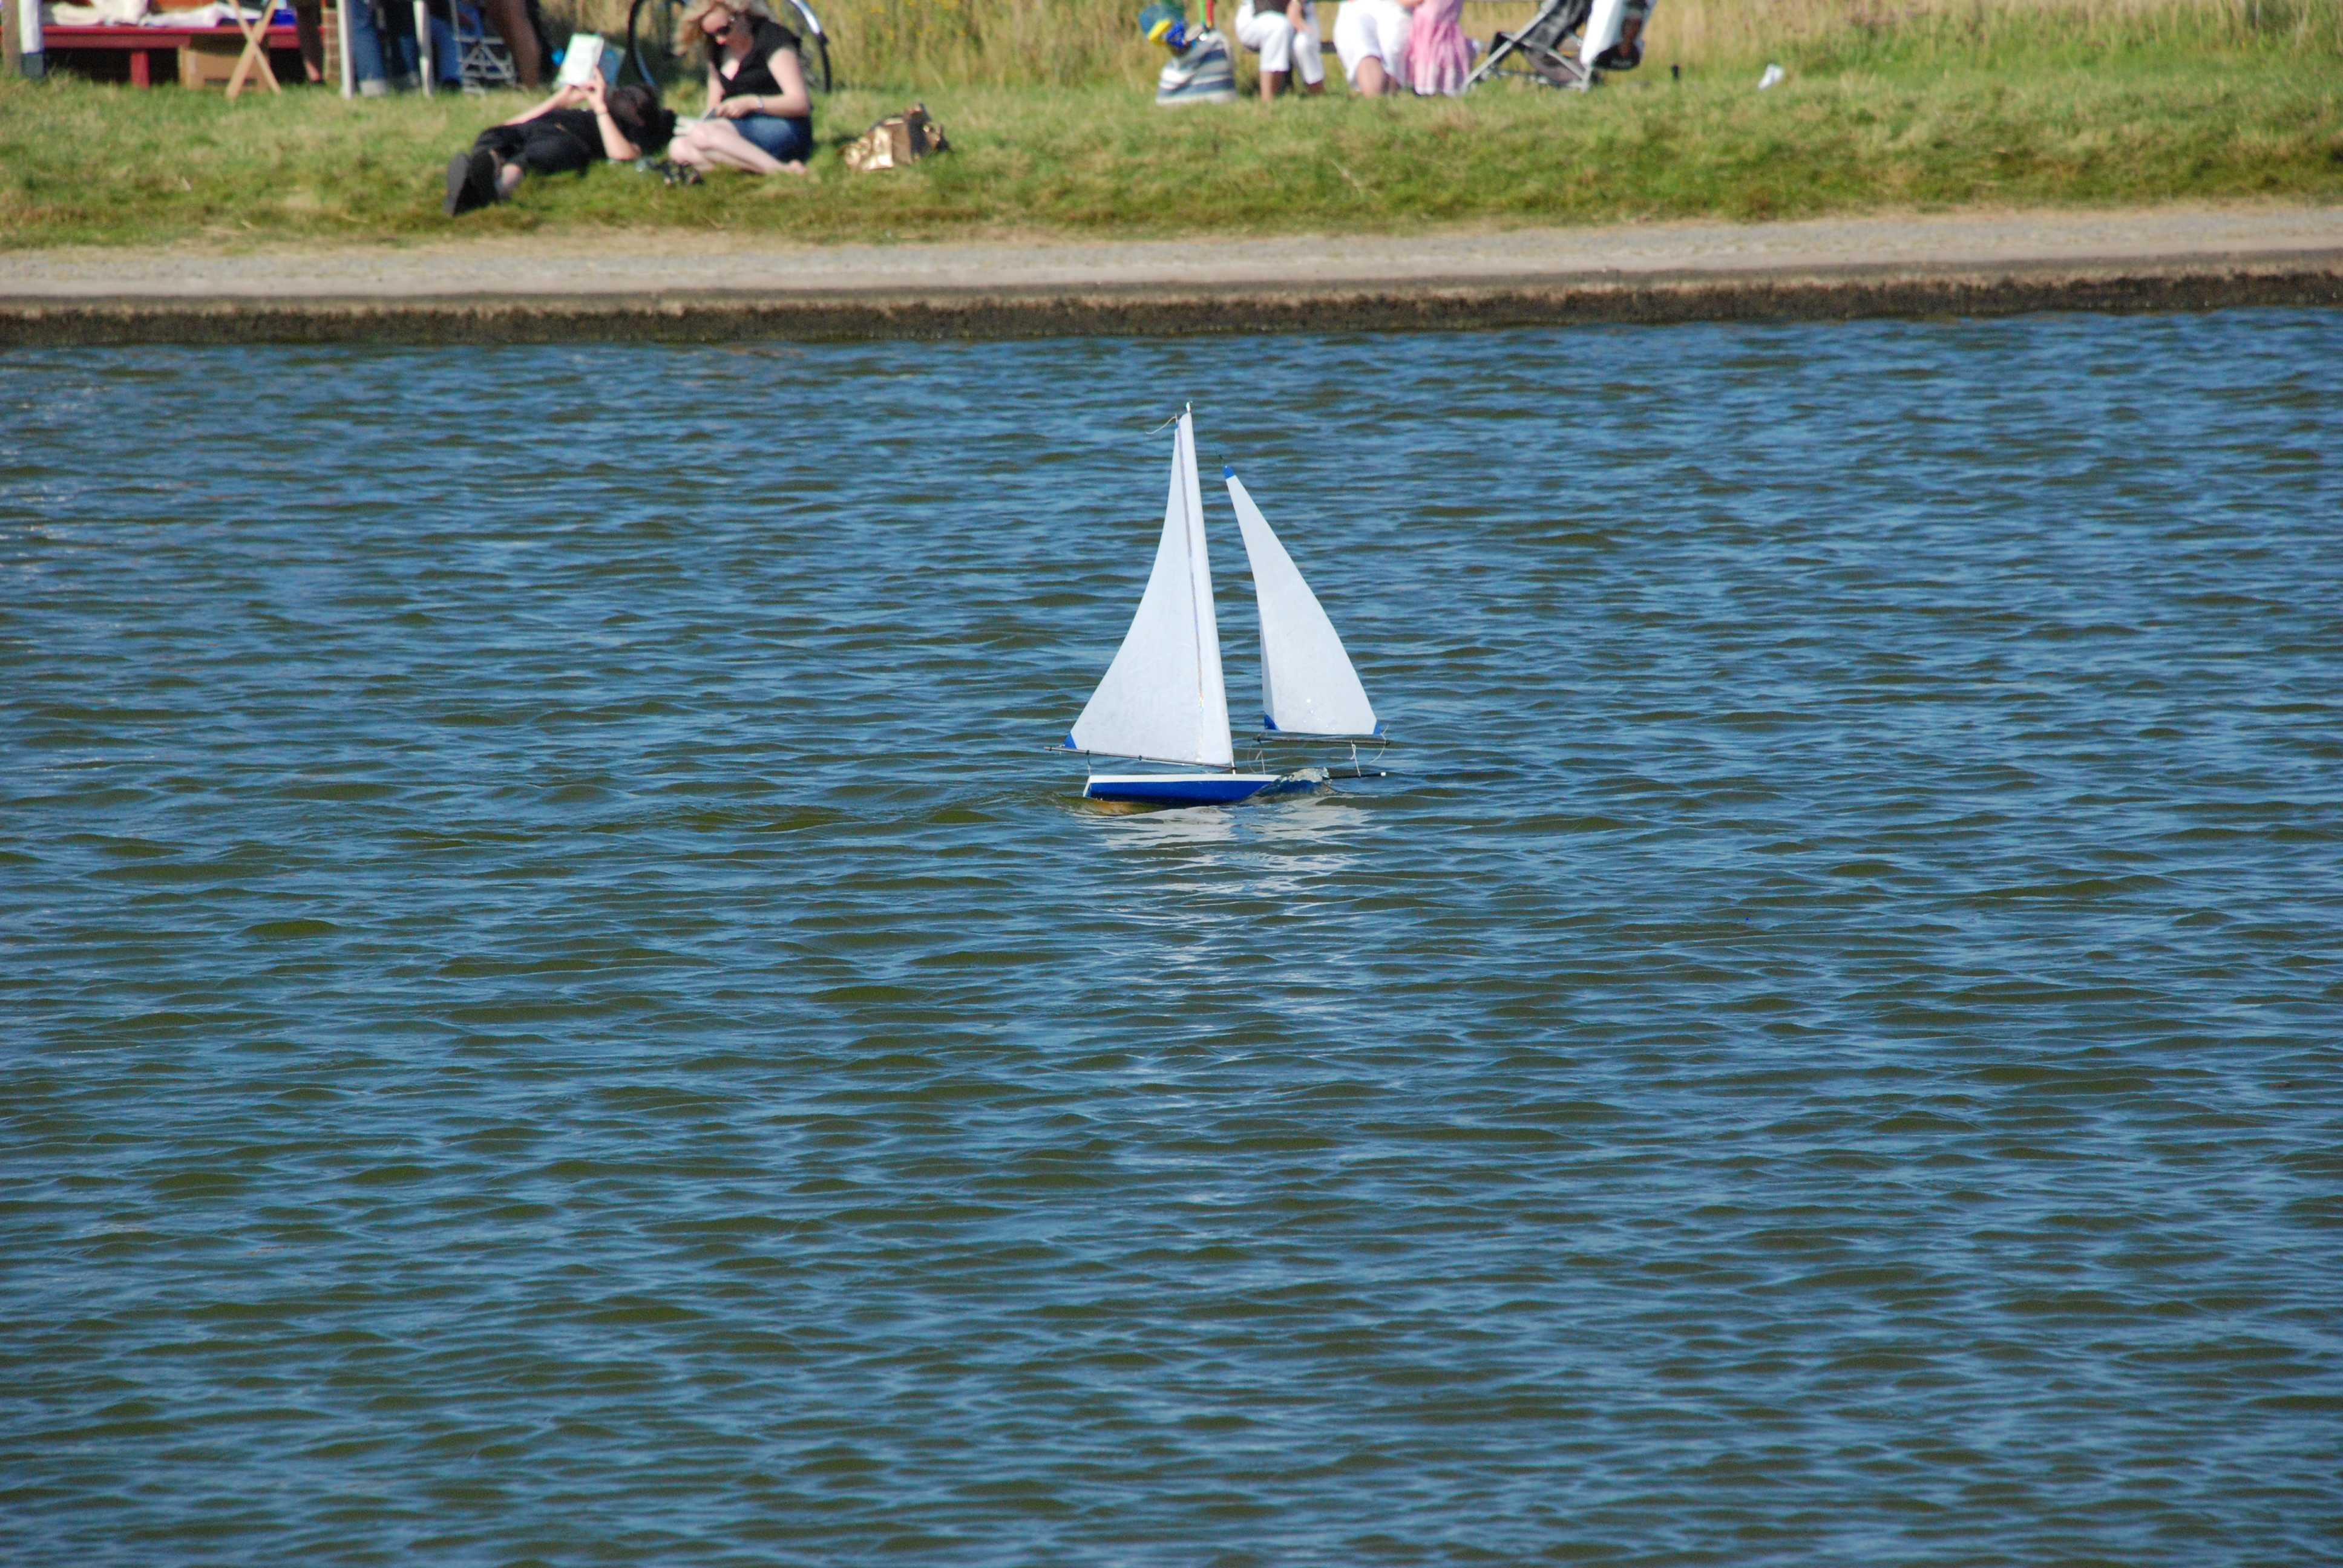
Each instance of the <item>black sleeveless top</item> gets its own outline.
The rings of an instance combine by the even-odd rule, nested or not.
[[[777,23],[757,17],[749,56],[739,63],[736,75],[727,80],[719,68],[723,97],[766,95],[779,96],[784,92],[770,70],[769,58],[778,50],[784,49],[801,54],[801,40],[795,32]]]

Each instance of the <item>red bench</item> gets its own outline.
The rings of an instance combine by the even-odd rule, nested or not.
[[[80,50],[128,52],[130,84],[142,88],[152,85],[150,57],[153,53],[177,53],[198,40],[230,44],[240,52],[244,39],[236,27],[227,25],[211,28],[131,25],[65,25],[51,24],[43,28],[44,45],[53,57],[59,53]],[[272,55],[291,55],[289,80],[297,81],[304,75],[297,56],[297,29],[290,25],[266,28],[266,43]],[[173,61],[173,80],[177,78],[177,61]]]

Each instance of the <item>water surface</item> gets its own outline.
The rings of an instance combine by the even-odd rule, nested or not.
[[[10,1563],[2318,1563],[2343,1553],[2343,315],[2267,312],[2202,317],[1019,345],[14,353],[0,380],[0,1551]],[[1111,817],[1085,809],[1061,738],[1127,624],[1160,527],[1168,413],[1192,397],[1205,464],[1234,461],[1328,605],[1395,733],[1394,779],[1287,805]],[[1234,521],[1211,500],[1232,708],[1250,711],[1258,670]]]

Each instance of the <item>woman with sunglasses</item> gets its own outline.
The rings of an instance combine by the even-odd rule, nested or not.
[[[706,39],[709,52],[708,117],[676,135],[669,156],[695,174],[719,166],[761,174],[804,173],[804,160],[812,153],[811,99],[802,71],[799,35],[773,18],[765,0],[695,0],[679,25],[679,43]]]

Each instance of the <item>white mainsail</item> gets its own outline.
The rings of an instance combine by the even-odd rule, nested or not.
[[[1068,738],[1074,749],[1108,755],[1225,768],[1234,765],[1190,415],[1184,411],[1178,422],[1163,531],[1149,581],[1123,644]]]
[[[1257,599],[1262,650],[1262,709],[1265,727],[1274,731],[1317,736],[1364,737],[1377,733],[1375,716],[1340,638],[1326,613],[1232,468],[1223,470],[1247,550]]]

